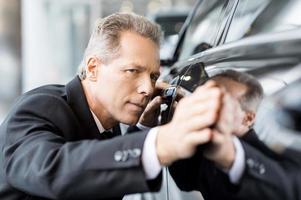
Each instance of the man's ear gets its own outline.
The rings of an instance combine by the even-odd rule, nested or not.
[[[91,57],[89,57],[87,62],[86,69],[86,75],[87,79],[91,81],[96,81],[97,79],[98,66],[97,68],[98,64],[99,66],[99,59],[98,61],[97,57],[93,56]]]
[[[245,114],[243,121],[243,125],[248,126],[246,127],[251,127],[254,123],[255,121],[256,113],[251,111],[246,111]]]

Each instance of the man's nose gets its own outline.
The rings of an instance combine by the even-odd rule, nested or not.
[[[146,78],[145,78],[141,80],[139,85],[138,88],[138,93],[143,94],[148,97],[152,96],[152,95],[154,91],[155,84],[152,81],[150,77]]]

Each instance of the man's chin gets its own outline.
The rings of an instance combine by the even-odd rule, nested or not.
[[[139,117],[128,117],[119,121],[124,124],[126,124],[132,126],[133,126],[137,124],[139,120]]]

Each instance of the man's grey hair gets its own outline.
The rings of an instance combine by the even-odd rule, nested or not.
[[[256,112],[263,98],[263,89],[261,85],[257,79],[251,75],[246,73],[232,70],[226,70],[212,77],[213,80],[220,77],[220,78],[224,78],[232,80],[246,86],[247,88],[246,92],[245,93],[239,101],[241,108],[245,111],[251,111]]]
[[[126,31],[131,31],[136,33],[144,37],[152,40],[159,48],[162,35],[162,33],[159,25],[149,20],[145,17],[132,13],[116,13],[103,18],[97,20],[92,34],[90,38],[89,42],[84,54],[84,57],[80,65],[78,74],[81,79],[85,79],[86,75],[86,71],[85,70],[87,62],[87,57],[93,55],[102,60],[102,62],[107,63],[118,55],[120,47],[120,36],[121,32]]]

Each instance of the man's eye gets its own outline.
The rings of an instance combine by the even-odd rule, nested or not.
[[[127,69],[126,72],[129,73],[138,73],[138,70],[136,69]]]

